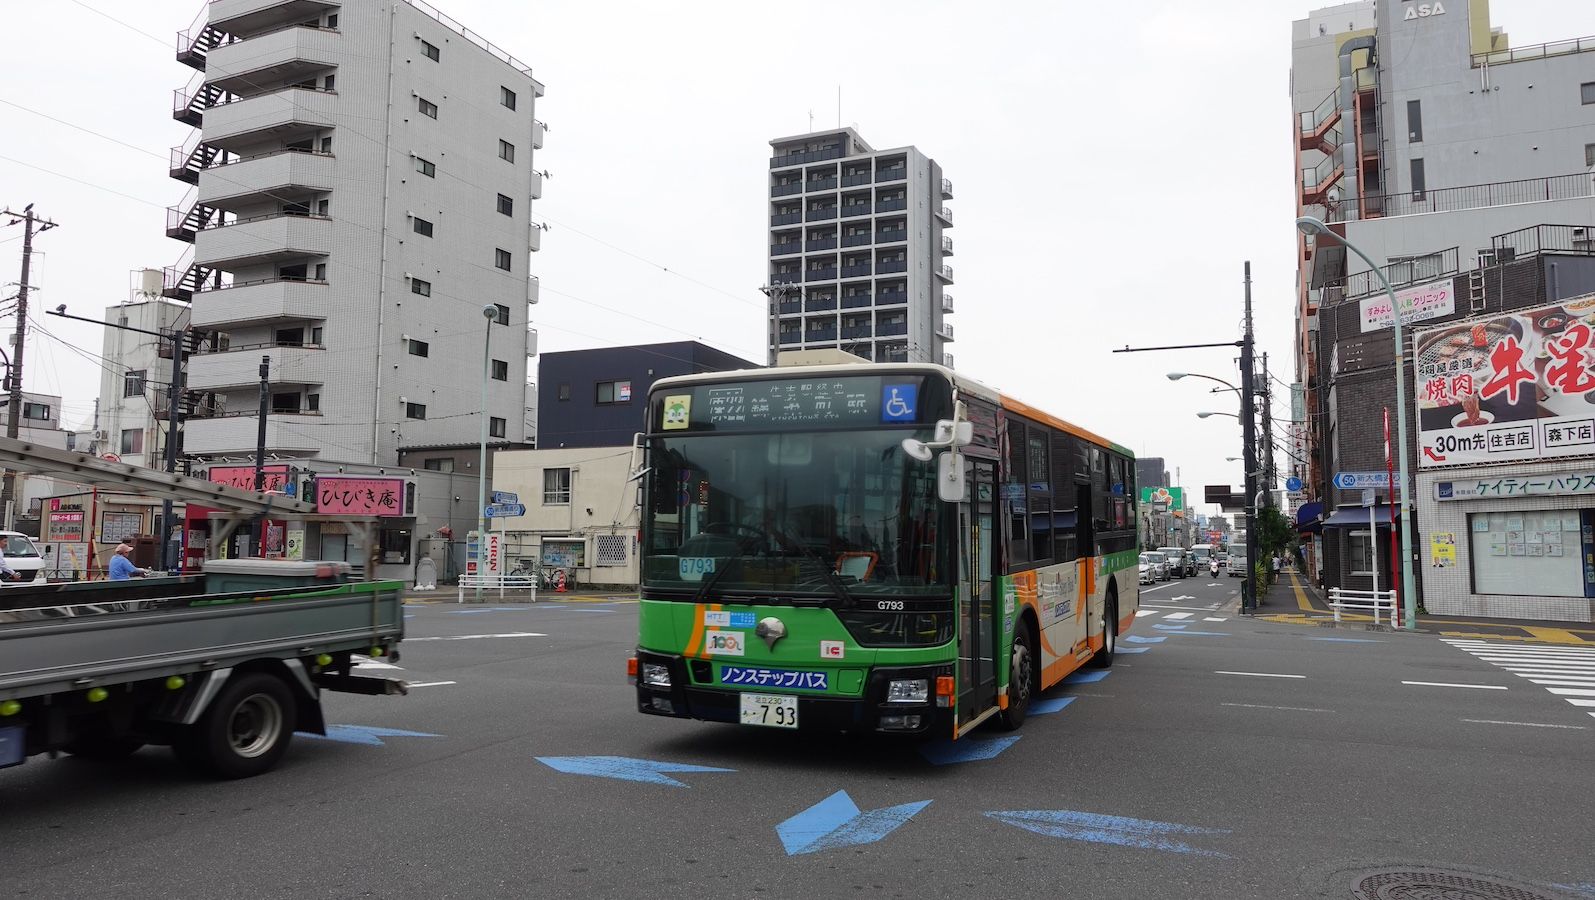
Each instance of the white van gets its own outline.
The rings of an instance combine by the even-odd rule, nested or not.
[[[0,587],[44,581],[43,568],[44,562],[38,548],[28,536],[16,531],[0,531],[0,554],[3,554],[5,564],[19,575],[17,581],[0,581]]]
[[[1247,577],[1249,570],[1244,549],[1232,549],[1226,561],[1226,568],[1227,574],[1233,577]]]

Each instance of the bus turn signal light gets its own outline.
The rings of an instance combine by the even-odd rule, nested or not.
[[[955,690],[955,684],[953,676],[944,676],[936,677],[936,695],[939,697],[948,697],[952,696]]]
[[[635,656],[627,659],[627,676],[634,684],[638,673],[638,660]]]

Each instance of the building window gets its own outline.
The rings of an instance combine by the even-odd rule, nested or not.
[[[407,340],[407,350],[410,355],[421,357],[429,357],[429,342],[413,339]]]
[[[509,162],[514,162],[515,154],[515,149],[514,145],[501,139],[499,142],[499,158]]]
[[[506,419],[499,417],[490,417],[490,425],[489,432],[492,437],[502,438],[506,436],[507,427],[507,423]]]
[[[432,222],[416,216],[413,220],[413,230],[418,234],[429,237],[432,237],[434,233],[434,227]]]
[[[495,249],[495,266],[502,270],[509,271],[512,267],[512,258],[509,250],[501,249]]]
[[[336,29],[339,19],[339,15],[335,13],[327,15],[325,27],[329,29]]]
[[[416,171],[426,176],[435,178],[435,164],[430,161],[420,157],[415,157],[415,167]]]
[[[452,458],[445,457],[443,458],[428,458],[423,461],[423,469],[427,471],[448,472],[453,472],[455,469],[455,460]]]
[[[497,311],[496,323],[502,325],[510,325],[510,311],[509,307],[501,304],[494,304]]]
[[[513,199],[506,195],[497,194],[497,211],[501,214],[507,216],[513,216]]]
[[[120,436],[120,454],[141,454],[143,450],[143,432],[139,429],[123,429]]]
[[[323,344],[324,326],[313,326],[311,329],[310,346],[321,347]]]
[[[37,420],[48,420],[50,417],[50,406],[46,404],[28,402],[24,402],[22,406],[22,417],[26,419]]]
[[[543,470],[543,505],[568,505],[571,501],[571,470],[567,468],[551,468]]]
[[[1360,576],[1369,576],[1373,575],[1372,550],[1372,543],[1369,531],[1352,531],[1347,536],[1347,556],[1350,574]]]
[[[1479,594],[1499,594],[1538,597],[1583,597],[1585,593],[1580,530],[1589,520],[1578,510],[1538,510],[1477,513],[1468,516],[1467,551],[1472,557],[1472,564],[1457,558],[1462,548],[1453,548],[1449,558],[1472,570],[1473,592]],[[1456,542],[1463,536],[1455,533],[1439,533],[1431,536],[1435,543]]]
[[[508,381],[508,364],[506,360],[491,360],[491,376],[493,380]]]
[[[516,109],[517,105],[517,96],[515,92],[506,87],[501,87],[500,103],[505,107],[512,110]]]
[[[571,386],[567,383],[562,383],[558,385],[557,394],[558,401],[569,401],[571,398]]]
[[[146,389],[146,370],[129,370],[124,377],[124,397],[133,397],[142,396]]]
[[[1585,144],[1585,152],[1586,166],[1595,167],[1595,144]]]
[[[627,381],[609,381],[596,384],[596,402],[600,404],[607,404],[623,402],[629,402],[631,398],[631,383]]]
[[[271,410],[275,413],[298,413],[300,409],[300,395],[296,392],[291,393],[272,393],[271,398]]]
[[[1417,143],[1423,141],[1422,134],[1421,101],[1417,100],[1408,100],[1407,105],[1407,114],[1409,137],[1409,143]]]
[[[308,393],[306,396],[306,403],[305,408],[307,412],[319,412],[319,405],[320,397],[319,393]]]
[[[426,408],[425,404],[410,402],[406,402],[406,417],[410,419],[421,420],[426,420]]]
[[[335,75],[329,74],[324,77],[323,82],[323,89],[330,92],[335,90]]]
[[[1425,199],[1426,189],[1426,180],[1424,160],[1420,158],[1410,159],[1410,168],[1411,190],[1413,200],[1421,201]]]
[[[438,118],[438,108],[436,104],[423,98],[417,97],[417,110],[423,115],[436,119]]]
[[[1581,84],[1581,100],[1582,104],[1587,105],[1595,104],[1595,82],[1589,82]]]
[[[431,296],[432,285],[429,281],[416,278],[411,278],[411,292],[421,296]]]
[[[314,280],[319,281],[325,281],[326,279],[327,268],[325,263],[316,263],[314,270]]]
[[[440,49],[436,46],[425,40],[421,40],[422,49],[424,56],[434,61],[440,61]]]
[[[329,154],[332,152],[333,140],[332,136],[323,136],[320,141],[320,152],[324,154]]]

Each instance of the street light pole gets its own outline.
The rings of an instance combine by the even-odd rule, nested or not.
[[[1395,360],[1397,439],[1399,486],[1391,485],[1391,500],[1399,498],[1398,509],[1402,558],[1400,564],[1405,625],[1408,630],[1416,630],[1416,601],[1415,582],[1412,566],[1412,539],[1409,523],[1409,493],[1408,414],[1405,385],[1405,360],[1401,310],[1393,289],[1384,272],[1363,250],[1333,231],[1321,220],[1308,215],[1296,219],[1298,229],[1308,235],[1325,236],[1342,245],[1362,259],[1376,275],[1391,303]]]
[[[490,342],[492,325],[497,316],[497,307],[489,304],[482,307],[482,314],[485,320],[484,337],[483,369],[481,385],[481,413],[480,448],[478,470],[478,518],[476,559],[478,576],[475,589],[475,601],[481,602],[483,594],[482,577],[486,560],[487,538],[486,512],[487,494],[487,446],[489,434],[488,383],[490,375]]]

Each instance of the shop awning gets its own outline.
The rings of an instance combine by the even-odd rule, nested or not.
[[[1322,527],[1318,520],[1322,517],[1323,506],[1322,502],[1314,501],[1305,503],[1297,510],[1296,525],[1298,532],[1316,532]]]
[[[1369,523],[1369,507],[1361,506],[1338,507],[1322,522],[1322,527],[1328,528],[1335,527],[1367,527]],[[1392,508],[1389,504],[1378,504],[1372,507],[1374,520],[1377,525],[1388,527],[1390,523]]]

